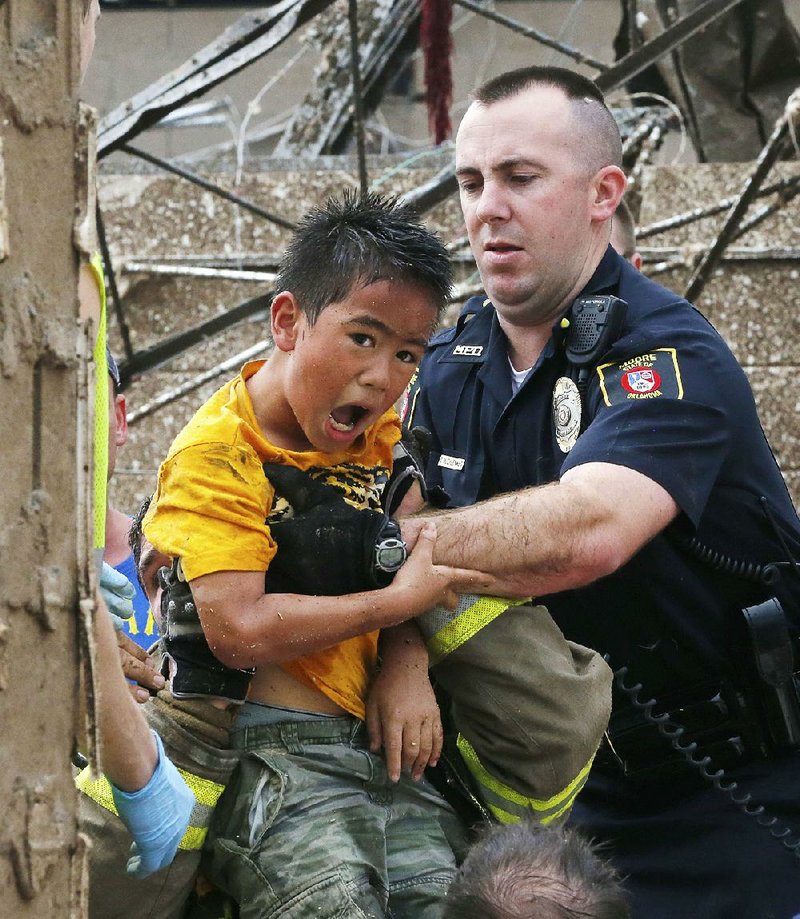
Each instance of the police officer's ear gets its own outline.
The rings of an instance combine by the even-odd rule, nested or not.
[[[274,298],[271,305],[271,332],[276,348],[281,351],[289,352],[294,350],[304,322],[304,315],[299,303],[293,293],[289,291],[284,291],[277,294]]]
[[[625,191],[627,180],[622,170],[614,165],[608,165],[597,171],[592,180],[590,210],[592,220],[600,222],[606,221],[613,216]]]

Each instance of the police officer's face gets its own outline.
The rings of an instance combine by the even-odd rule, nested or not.
[[[456,163],[462,208],[471,245],[485,289],[503,319],[518,325],[550,324],[585,284],[595,266],[590,264],[597,248],[592,222],[595,177],[585,156],[576,155],[577,145],[592,143],[577,128],[569,100],[556,88],[537,85],[513,97],[485,106],[475,102],[466,113],[459,129],[456,144]]]
[[[365,287],[357,287],[341,302],[325,307],[313,325],[309,325],[305,315],[295,307],[289,294],[278,294],[272,306],[273,337],[277,348],[286,353],[284,389],[287,405],[279,432],[265,429],[265,433],[282,446],[297,450],[315,449],[330,453],[347,448],[400,397],[420,359],[436,320],[436,306],[429,292],[419,286],[380,280]]]

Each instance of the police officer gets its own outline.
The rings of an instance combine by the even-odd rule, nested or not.
[[[481,87],[461,124],[455,146],[461,206],[486,295],[468,300],[455,327],[435,336],[407,395],[405,424],[427,428],[432,434],[426,473],[429,485],[443,485],[454,509],[438,515],[435,561],[491,571],[546,605],[567,638],[603,652],[617,675],[609,738],[574,809],[574,820],[594,838],[609,842],[609,853],[628,884],[636,917],[789,917],[800,902],[800,863],[790,844],[800,842],[800,724],[792,652],[798,621],[800,524],[761,428],[746,377],[720,336],[688,302],[642,276],[609,246],[611,219],[625,190],[619,131],[595,84],[567,70],[535,67],[503,74]],[[748,793],[764,809],[758,820],[734,803]],[[412,542],[420,523],[407,519],[402,532]]]

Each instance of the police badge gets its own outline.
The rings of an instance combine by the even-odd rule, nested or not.
[[[553,421],[558,445],[562,452],[567,453],[572,449],[576,442],[580,432],[581,416],[582,411],[580,394],[574,381],[567,377],[562,377],[557,380],[553,392]]]

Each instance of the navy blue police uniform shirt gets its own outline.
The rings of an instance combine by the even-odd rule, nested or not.
[[[407,394],[403,423],[430,429],[433,443],[426,470],[429,485],[441,485],[450,496],[450,507],[466,506],[493,495],[556,481],[569,469],[595,461],[633,468],[662,486],[678,504],[680,516],[618,571],[583,588],[541,597],[568,638],[608,654],[612,668],[628,664],[631,677],[664,702],[725,678],[739,679],[746,642],[739,610],[777,592],[791,613],[799,608],[800,576],[784,567],[778,590],[713,568],[686,547],[693,536],[707,549],[756,565],[787,559],[787,552],[800,559],[800,525],[779,470],[762,431],[747,378],[726,345],[707,320],[683,298],[644,277],[609,247],[583,294],[614,294],[629,304],[621,335],[589,375],[584,411],[585,429],[568,453],[559,448],[553,414],[553,390],[560,377],[570,376],[560,318],[539,360],[513,396],[506,342],[493,307],[481,297],[468,300],[457,326],[435,335]],[[627,509],[633,521],[638,508]]]

